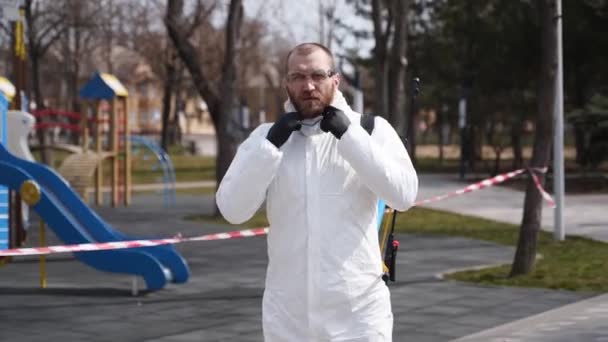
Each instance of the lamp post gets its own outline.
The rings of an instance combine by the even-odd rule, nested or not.
[[[553,171],[554,191],[556,203],[556,207],[554,213],[554,239],[561,241],[565,239],[565,231],[563,219],[564,197],[564,190],[565,186],[564,181],[564,166],[563,135],[564,131],[563,122],[563,68],[562,33],[562,11],[561,0],[556,0],[556,15],[555,22],[556,26],[557,54],[557,72],[555,80],[555,88],[554,125],[554,142],[553,146],[554,150]]]

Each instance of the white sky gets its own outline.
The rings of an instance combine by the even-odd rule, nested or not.
[[[285,37],[297,43],[307,41],[319,41],[319,0],[243,0],[245,8],[246,15],[250,17],[260,17],[266,22],[270,23],[271,30],[277,32],[283,32]],[[372,24],[370,20],[358,17],[354,14],[354,10],[350,5],[346,5],[344,0],[337,0],[337,8],[336,15],[340,16],[343,21],[360,28],[366,28],[372,31]],[[345,48],[357,48],[360,56],[368,56],[373,45],[372,41],[361,41],[357,43],[348,33],[344,32],[339,33],[345,36]],[[336,53],[341,53],[334,42],[332,49]],[[320,0],[326,3],[331,1]]]

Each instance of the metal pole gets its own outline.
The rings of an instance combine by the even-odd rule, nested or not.
[[[40,258],[40,262],[39,266],[40,272],[40,287],[44,289],[45,288],[47,287],[46,263],[46,256],[41,254]],[[42,247],[46,247],[45,230],[45,225],[44,221],[40,220],[39,233],[39,246]]]
[[[467,123],[466,113],[467,107],[467,100],[466,95],[463,95],[458,104],[459,112],[458,110],[459,116],[458,122],[460,133],[460,151],[459,172],[459,176],[462,181],[465,178],[466,166],[467,161],[468,163],[468,149],[466,129]]]
[[[554,134],[554,160],[553,171],[554,191],[556,203],[556,207],[554,213],[554,239],[561,241],[565,239],[565,231],[563,219],[564,197],[564,154],[563,150],[564,146],[563,137],[564,130],[563,123],[563,65],[562,42],[562,11],[561,0],[556,0],[556,15],[555,22],[556,26],[557,54],[557,71],[555,83],[556,88],[554,112],[555,127]]]

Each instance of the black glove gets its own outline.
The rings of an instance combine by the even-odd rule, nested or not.
[[[338,140],[346,132],[350,124],[350,121],[344,112],[336,108],[331,106],[327,106],[322,114],[323,118],[320,124],[321,129],[326,132],[331,132]]]
[[[278,121],[276,121],[269,131],[266,138],[278,148],[279,148],[286,142],[293,131],[300,130],[301,126],[300,115],[298,112],[290,112],[281,116]]]

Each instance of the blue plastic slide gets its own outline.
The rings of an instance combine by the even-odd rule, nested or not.
[[[60,176],[53,170],[43,165],[17,158],[11,154],[0,143],[0,185],[4,185],[14,190],[18,191],[22,183],[27,180],[33,180],[39,184],[42,194],[40,202],[32,207],[57,235],[63,241],[67,244],[89,243],[132,240],[133,239],[115,230],[88,207]],[[138,275],[143,277],[149,290],[157,290],[163,288],[168,281],[179,283],[186,282],[189,276],[189,269],[186,262],[177,252],[172,245],[129,249],[74,253],[79,260],[90,266],[103,271]]]

